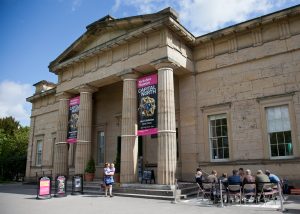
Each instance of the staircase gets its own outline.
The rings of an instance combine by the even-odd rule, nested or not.
[[[118,196],[131,197],[148,198],[155,199],[174,200],[174,186],[167,185],[149,184],[142,184],[138,183],[130,184],[121,184],[117,183],[113,185],[113,195]],[[191,195],[197,194],[198,187],[195,183],[182,182],[178,183],[178,188],[176,192],[176,198],[186,198]],[[84,194],[100,195],[104,195],[105,193],[101,186],[102,180],[95,180],[91,182],[84,182],[83,186],[83,190]],[[68,181],[67,191],[71,193],[72,187],[72,182]]]

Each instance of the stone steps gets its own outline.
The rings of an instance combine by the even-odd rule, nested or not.
[[[174,190],[168,185],[146,184],[141,184],[135,183],[137,184],[115,184],[113,187],[113,194],[117,196],[132,197],[147,198],[158,199],[162,199],[169,200],[174,199]],[[179,184],[176,194],[178,198],[186,198],[191,195],[196,194],[198,189],[197,185],[190,183],[183,184]],[[84,194],[89,194],[104,195],[104,191],[101,189],[100,185],[103,181],[94,181],[92,182],[84,182],[84,189],[83,187]],[[68,190],[71,190],[71,182],[68,182]]]

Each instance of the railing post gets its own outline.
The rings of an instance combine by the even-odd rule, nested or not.
[[[221,207],[224,207],[223,200],[222,187],[222,180],[220,180],[220,186],[219,184],[220,188],[220,197],[221,203]]]

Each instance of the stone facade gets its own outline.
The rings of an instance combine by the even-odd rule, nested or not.
[[[142,155],[142,166],[154,169],[159,184],[174,184],[175,178],[192,181],[197,166],[208,172],[215,168],[219,173],[226,172],[230,173],[233,168],[268,169],[283,177],[292,181],[298,179],[300,175],[300,54],[300,6],[291,8],[242,23],[196,38],[178,22],[176,13],[170,8],[148,15],[117,19],[107,16],[87,26],[87,31],[49,65],[49,69],[58,76],[58,84],[42,81],[36,84],[36,93],[27,100],[33,104],[31,120],[31,132],[29,141],[26,177],[32,177],[39,173],[50,171],[54,175],[58,173],[71,174],[83,173],[86,162],[92,156],[96,161],[96,177],[102,178],[103,162],[115,162],[118,149],[121,150],[121,182],[128,183],[138,182],[138,158]],[[154,73],[158,73],[158,135],[138,137],[136,133],[137,117],[136,78]],[[280,155],[275,157],[270,148],[267,109],[283,106],[288,112],[292,145],[292,155]],[[65,136],[66,124],[66,103],[61,98],[61,94],[67,94],[67,99],[80,95],[81,99],[79,118],[79,143],[67,147]],[[224,158],[214,155],[210,127],[211,119],[216,116],[226,120],[226,149],[223,143]],[[37,142],[42,142],[42,162],[37,164]]]

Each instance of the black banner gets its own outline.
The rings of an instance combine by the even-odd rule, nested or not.
[[[67,142],[70,143],[76,143],[77,141],[77,133],[78,129],[77,125],[79,117],[80,98],[80,97],[79,96],[71,99],[70,98],[69,105],[69,123],[67,137]]]

